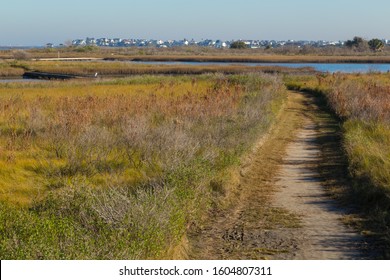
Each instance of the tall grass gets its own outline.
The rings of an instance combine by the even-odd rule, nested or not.
[[[152,259],[169,257],[169,249],[177,245],[191,223],[197,223],[216,197],[226,192],[209,183],[228,168],[239,163],[240,156],[252,145],[257,137],[266,131],[284,98],[284,86],[277,77],[264,75],[228,76],[218,75],[191,77],[138,77],[122,80],[102,82],[84,82],[6,85],[0,85],[0,139],[2,150],[0,157],[0,191],[0,258],[5,259]]]
[[[22,76],[25,71],[25,69],[23,69],[24,64],[16,61],[15,61],[11,63],[6,62],[2,62],[0,59],[0,77],[11,77]]]
[[[345,133],[344,141],[346,150],[349,156],[350,166],[350,170],[354,177],[359,178],[359,183],[356,189],[365,200],[369,201],[369,207],[376,203],[380,205],[381,218],[386,221],[387,227],[390,223],[390,217],[388,215],[390,196],[390,83],[386,75],[380,74],[373,74],[365,76],[336,76],[331,79],[323,81],[330,84],[331,88],[327,93],[329,103],[339,115],[346,120],[344,125]]]

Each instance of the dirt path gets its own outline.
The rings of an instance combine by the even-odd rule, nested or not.
[[[362,259],[369,258],[365,252],[366,242],[361,236],[345,226],[341,221],[347,212],[340,209],[333,200],[326,195],[322,178],[319,171],[320,161],[326,160],[321,155],[319,144],[318,120],[314,116],[320,109],[315,105],[313,98],[302,93],[290,92],[287,104],[271,133],[267,136],[262,144],[242,168],[240,182],[235,188],[238,192],[231,206],[223,210],[215,210],[208,224],[189,235],[190,245],[189,258],[194,259]]]
[[[320,150],[317,142],[318,132],[314,123],[308,120],[299,131],[295,140],[287,146],[287,152],[278,177],[277,187],[281,190],[275,194],[274,201],[275,206],[284,208],[300,216],[302,223],[302,227],[297,232],[299,235],[299,246],[292,256],[293,259],[360,259],[364,258],[362,247],[365,243],[361,236],[344,225],[341,220],[347,213],[338,207],[334,200],[327,196],[321,183],[321,178],[317,168],[320,155]]]

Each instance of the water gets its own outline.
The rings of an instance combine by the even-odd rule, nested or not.
[[[316,71],[334,73],[338,72],[347,73],[357,73],[380,72],[390,72],[390,64],[363,64],[341,63],[334,64],[312,63],[285,63],[271,64],[260,64],[263,65],[270,65],[288,67],[296,68],[305,67],[313,67]]]
[[[161,62],[157,61],[143,61],[138,62],[131,61],[130,63],[136,64],[167,65],[194,65],[192,66],[201,65],[215,65],[219,66],[226,65],[232,65],[255,66],[278,66],[294,68],[310,67],[317,71],[324,72],[334,73],[338,72],[347,73],[357,73],[380,72],[390,72],[390,64],[377,64],[369,63],[365,64],[347,63],[239,63],[217,62],[188,62],[166,61]]]
[[[131,61],[128,63],[137,64],[162,65],[190,65],[194,66],[209,65],[215,65],[219,66],[226,65],[258,66],[278,66],[296,68],[306,67],[310,67],[317,71],[324,72],[334,73],[338,72],[347,73],[357,73],[380,72],[390,72],[390,64],[374,64],[370,63],[366,64],[344,63],[307,63],[238,63],[216,62],[188,62],[166,61],[161,62],[157,61],[143,61],[137,62]],[[0,79],[0,83],[30,82],[46,82],[46,80],[22,79]]]

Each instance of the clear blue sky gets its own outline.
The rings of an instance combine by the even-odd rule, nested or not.
[[[42,45],[49,42],[58,44],[70,39],[90,37],[103,37],[171,39],[193,38],[197,40],[209,38],[216,39],[312,39],[346,40],[356,35],[368,38],[390,38],[390,0],[320,0],[196,0],[192,1],[186,0],[77,0],[3,0],[0,6],[0,45]]]

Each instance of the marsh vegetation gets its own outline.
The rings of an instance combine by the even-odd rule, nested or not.
[[[355,204],[359,204],[375,232],[388,242],[390,174],[390,115],[390,84],[388,74],[320,74],[302,75],[307,69],[294,70],[281,68],[234,66],[134,65],[124,62],[50,62],[11,59],[0,62],[0,77],[18,76],[31,70],[89,76],[97,72],[107,76],[132,75],[126,78],[37,83],[0,83],[0,258],[5,259],[149,259],[177,257],[175,248],[190,229],[200,227],[212,208],[224,207],[234,191],[228,186],[230,169],[237,169],[243,157],[260,137],[266,133],[286,100],[286,87],[322,95],[342,126],[343,147],[340,151],[348,157],[349,178],[353,186],[344,190]],[[384,58],[374,54],[367,56],[330,57],[326,56],[264,56],[245,50],[242,54],[230,49],[223,57],[211,52],[199,54],[189,51],[184,59],[223,61],[287,60],[336,62],[342,60],[361,62],[366,60],[384,62]],[[184,56],[171,52],[131,53],[133,59],[181,60]],[[110,57],[120,60],[130,58],[124,49]],[[42,57],[49,56],[42,50]],[[160,76],[144,74],[165,74]]]
[[[186,232],[188,226],[201,220],[206,210],[228,193],[223,184],[227,169],[239,164],[240,158],[261,134],[266,132],[283,101],[285,90],[280,78],[266,75],[206,76],[195,77],[162,77],[148,76],[102,82],[53,82],[41,84],[0,84],[0,139],[2,149],[0,159],[1,196],[0,213],[0,251],[2,259],[134,259],[167,258]]]

